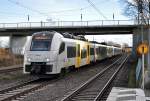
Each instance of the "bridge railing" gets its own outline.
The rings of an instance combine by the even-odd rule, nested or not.
[[[27,22],[11,23],[0,23],[0,28],[26,28],[41,27],[63,27],[67,26],[67,27],[71,26],[69,27],[80,26],[100,26],[115,25],[135,25],[135,22],[137,21],[131,20],[94,20],[92,21],[58,21],[44,22],[40,21],[42,22]]]

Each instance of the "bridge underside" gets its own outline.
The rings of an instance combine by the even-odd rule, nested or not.
[[[133,34],[133,29],[137,28],[137,26],[133,25],[121,25],[123,26],[119,25],[120,26],[114,25],[116,26],[87,26],[89,27],[85,26],[84,28],[84,26],[68,27],[42,27],[26,28],[9,28],[5,29],[1,28],[0,31],[0,36],[8,36],[13,35],[18,36],[22,35],[20,36],[29,36],[33,34],[34,32],[41,31],[53,31],[51,30],[61,32],[67,32],[71,33],[75,35],[98,35],[119,34]]]

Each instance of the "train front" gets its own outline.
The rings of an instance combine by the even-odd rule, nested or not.
[[[26,44],[24,58],[24,72],[25,74],[29,73],[34,74],[55,74],[57,72],[55,67],[56,67],[56,61],[57,53],[56,49],[52,49],[52,44],[57,42],[52,42],[54,41],[54,37],[56,33],[57,32],[38,32],[33,34],[31,40]]]

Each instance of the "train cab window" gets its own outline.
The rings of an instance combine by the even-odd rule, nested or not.
[[[40,33],[36,33],[36,34],[32,36],[32,39],[30,49],[32,51],[49,51],[50,49],[53,36],[53,34],[48,32],[38,32]]]
[[[51,44],[51,40],[32,40],[31,46],[30,49],[32,51],[49,51],[50,49]]]
[[[65,44],[66,43],[62,42],[59,49],[59,54],[61,54],[65,49]]]

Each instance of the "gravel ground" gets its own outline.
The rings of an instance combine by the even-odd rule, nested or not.
[[[116,80],[115,78],[114,85],[112,86],[117,87],[128,87],[129,74],[131,65],[129,61],[127,61],[123,67],[119,72],[117,75]]]
[[[4,73],[1,73],[0,76],[0,90],[4,89],[8,87],[14,86],[23,82],[24,81],[31,79],[32,78],[28,75],[25,75],[21,72],[24,72],[22,70],[18,70],[16,71]]]
[[[106,61],[104,61],[100,63],[93,66],[88,66],[81,68],[77,71],[71,72],[67,74],[67,75],[56,82],[49,85],[34,93],[27,96],[25,99],[21,100],[22,101],[61,101],[59,100],[65,96],[63,95],[68,95],[71,91],[75,89],[80,85],[82,84],[90,78],[100,71],[104,68],[104,63],[105,65],[108,64],[107,65],[113,62],[108,60],[106,64]]]

